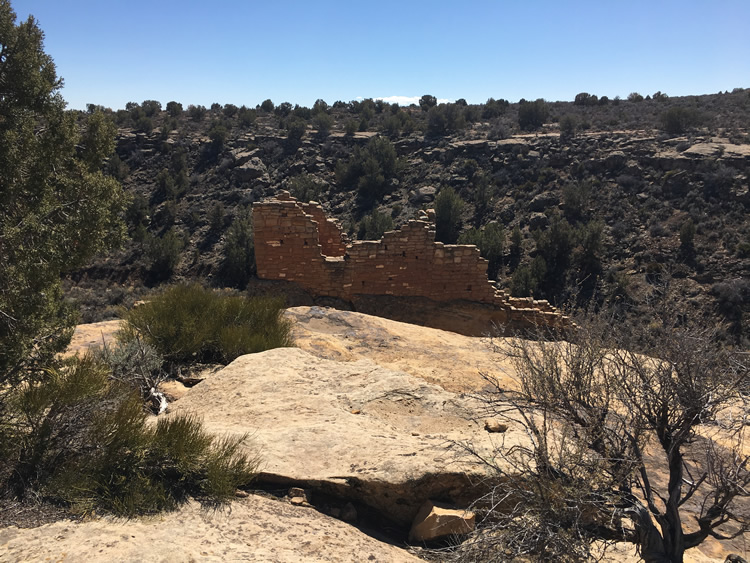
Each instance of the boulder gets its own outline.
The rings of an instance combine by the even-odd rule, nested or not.
[[[419,204],[428,203],[432,202],[435,198],[436,192],[436,188],[432,186],[426,186],[419,188],[411,194],[409,199],[412,204]]]
[[[475,529],[475,514],[469,511],[451,508],[428,501],[423,504],[413,522],[409,535],[409,541],[425,542],[445,537],[453,537],[467,534]]]
[[[605,165],[608,171],[618,171],[626,164],[627,160],[627,156],[624,152],[620,151],[613,151],[606,157],[605,161]]]
[[[529,227],[531,230],[542,229],[546,228],[549,224],[549,218],[545,214],[540,212],[536,212],[531,214],[529,220]]]
[[[508,425],[500,422],[494,418],[490,418],[485,420],[484,427],[487,432],[494,433],[505,433],[508,429]]]
[[[558,196],[550,192],[547,192],[536,195],[529,204],[529,210],[533,212],[542,212],[547,209],[559,205],[559,200]]]
[[[231,154],[235,166],[240,166],[246,163],[254,157],[260,152],[258,149],[253,150],[249,150],[242,148],[237,148],[239,149],[232,150],[230,154]]]
[[[248,181],[264,177],[268,175],[267,168],[261,159],[257,157],[253,157],[242,164],[234,168],[234,174],[239,181]]]

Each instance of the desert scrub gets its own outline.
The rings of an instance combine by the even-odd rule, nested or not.
[[[139,394],[144,402],[150,403],[156,414],[163,412],[167,406],[166,398],[158,389],[160,383],[168,377],[164,368],[164,358],[157,352],[155,348],[136,335],[136,337],[111,346],[104,342],[102,347],[94,350],[92,354],[95,359],[104,363],[109,367],[111,378],[129,386]]]
[[[147,424],[142,399],[131,387],[113,379],[107,365],[91,356],[71,360],[58,369],[48,369],[45,380],[17,389],[9,398],[10,424],[0,425],[0,442],[3,446],[4,457],[0,465],[3,488],[22,498],[32,492],[54,503],[63,504],[74,512],[86,514],[98,510],[129,516],[173,508],[189,497],[213,503],[225,501],[233,496],[237,488],[249,484],[256,473],[258,459],[244,446],[247,436],[217,437],[206,432],[197,418],[187,415],[160,418],[156,424]]]
[[[241,355],[293,345],[290,322],[282,317],[284,301],[275,298],[261,297],[252,298],[215,291],[194,284],[173,286],[145,304],[124,313],[126,323],[119,337],[126,342],[139,336],[152,346],[170,363],[214,362],[226,364]]]

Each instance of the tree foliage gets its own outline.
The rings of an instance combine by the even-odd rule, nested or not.
[[[373,137],[363,149],[356,147],[350,159],[339,163],[336,168],[336,174],[337,182],[343,186],[356,186],[359,206],[364,209],[369,209],[391,189],[394,180],[400,176],[404,166],[402,161],[398,158],[393,144],[386,137]]]
[[[487,273],[489,279],[497,279],[498,274],[503,264],[505,245],[505,232],[502,226],[496,222],[492,222],[479,229],[473,228],[461,234],[458,242],[461,244],[471,244],[475,245],[479,248],[481,256],[489,261]]]
[[[435,209],[436,235],[436,240],[447,244],[455,244],[458,240],[462,225],[462,220],[461,216],[464,208],[464,203],[460,196],[450,187],[446,187],[441,189],[436,198],[434,204]]]
[[[519,127],[523,130],[534,130],[541,127],[549,117],[549,105],[542,99],[538,99],[532,102],[523,100],[519,101],[518,116]]]
[[[238,213],[226,233],[223,250],[223,258],[221,268],[222,279],[231,287],[244,288],[256,269],[254,249],[254,242],[252,216],[249,210],[243,210]]]
[[[92,114],[84,131],[79,131],[74,113],[65,111],[65,103],[59,92],[63,82],[57,76],[53,60],[43,50],[43,34],[33,17],[19,24],[8,0],[0,0],[0,206],[0,254],[3,264],[0,270],[0,383],[20,377],[25,367],[47,361],[66,344],[73,318],[71,311],[63,304],[60,294],[60,274],[81,266],[93,255],[115,244],[125,232],[118,216],[126,200],[119,184],[101,172],[103,159],[111,154],[113,147],[113,126],[101,112]]]
[[[382,213],[377,210],[373,210],[370,214],[364,217],[358,226],[357,233],[358,240],[377,240],[381,239],[384,233],[394,229],[394,225],[392,217],[386,213]]]

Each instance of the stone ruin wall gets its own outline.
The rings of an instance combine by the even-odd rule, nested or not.
[[[332,297],[351,302],[358,295],[405,297],[421,297],[440,302],[466,301],[484,304],[498,311],[492,319],[499,323],[520,326],[534,323],[561,326],[568,321],[545,301],[512,298],[495,288],[486,275],[488,262],[480,256],[479,248],[472,245],[446,245],[434,240],[435,234],[432,222],[413,220],[399,230],[387,232],[380,241],[358,241],[350,244],[336,222],[326,218],[322,208],[317,203],[301,203],[282,191],[277,197],[253,205],[253,214],[257,276],[262,279],[293,281],[315,295]]]

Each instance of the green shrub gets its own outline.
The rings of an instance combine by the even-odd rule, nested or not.
[[[179,262],[180,255],[186,243],[173,227],[161,237],[148,237],[146,241],[146,256],[150,272],[160,279],[165,279],[171,276]]]
[[[254,250],[254,243],[252,217],[248,210],[242,210],[235,218],[226,233],[223,249],[223,256],[221,268],[222,279],[230,286],[242,289],[246,286],[250,278],[255,272],[256,268]]]
[[[363,150],[356,146],[351,158],[347,161],[340,161],[336,167],[336,175],[337,183],[344,187],[356,185],[358,202],[361,208],[369,209],[387,193],[391,187],[391,180],[400,176],[404,165],[402,161],[398,158],[393,144],[386,137],[373,137]]]
[[[358,228],[357,237],[360,240],[377,240],[381,238],[385,232],[393,230],[394,224],[391,216],[385,213],[381,213],[377,210],[373,210],[371,214],[365,216],[359,224]]]
[[[591,196],[591,186],[589,182],[570,182],[565,185],[562,191],[565,217],[572,222],[582,221],[588,215]]]
[[[166,108],[167,113],[172,117],[179,117],[183,112],[183,107],[181,103],[175,101],[171,101],[167,103]]]
[[[228,118],[232,118],[233,117],[238,113],[239,109],[236,105],[229,103],[230,104],[225,104],[222,111],[223,111],[224,116]]]
[[[358,127],[358,125],[356,121],[352,119],[348,119],[345,123],[345,134],[348,136],[353,136],[356,131],[357,131]]]
[[[466,127],[466,123],[464,107],[457,104],[440,104],[430,108],[427,115],[427,135],[432,137],[444,135],[448,133],[454,133],[462,130]]]
[[[427,94],[426,94],[421,97],[419,101],[419,105],[422,109],[422,110],[426,112],[437,105],[437,97]]]
[[[471,244],[475,245],[479,248],[481,256],[488,260],[488,265],[487,274],[490,279],[497,279],[498,274],[503,263],[505,244],[505,233],[503,227],[499,224],[495,222],[490,222],[481,229],[471,229],[461,234],[459,241],[460,244]]]
[[[32,491],[52,502],[64,504],[75,512],[86,513],[99,509],[127,516],[172,508],[189,496],[212,502],[226,501],[232,497],[237,487],[248,485],[256,474],[257,458],[243,449],[246,436],[218,438],[206,433],[198,419],[189,415],[160,418],[156,426],[146,424],[146,415],[140,398],[128,387],[110,379],[108,366],[89,356],[69,362],[63,369],[49,371],[46,381],[17,389],[10,397],[11,408],[17,422],[5,436],[8,447],[0,464],[4,470],[0,475],[11,475],[6,485],[20,498]]]
[[[208,214],[209,228],[211,232],[217,232],[223,229],[225,222],[225,210],[223,204],[220,202],[215,202]]]
[[[448,244],[455,244],[458,239],[462,224],[461,215],[465,204],[458,194],[451,187],[447,187],[440,190],[436,198],[434,203],[436,218],[436,240]]]
[[[139,335],[156,349],[167,361],[176,363],[207,362],[229,363],[238,356],[278,347],[291,346],[291,324],[282,317],[283,301],[271,298],[250,298],[213,291],[195,284],[173,286],[149,302],[125,313],[126,324],[122,336],[125,341],[132,340]]]
[[[305,121],[299,118],[293,118],[288,122],[287,127],[287,136],[290,141],[295,142],[300,142],[307,128]]]
[[[535,130],[542,126],[549,116],[549,108],[547,103],[542,99],[538,99],[533,102],[528,102],[522,99],[519,103],[518,116],[519,127],[523,130]]]
[[[519,264],[523,253],[522,243],[523,239],[521,231],[518,225],[516,225],[511,233],[510,239],[509,258],[509,264],[513,269]]]
[[[475,209],[474,222],[476,226],[481,225],[489,211],[495,194],[495,187],[483,172],[479,172],[472,175],[473,193],[473,200]]]
[[[125,221],[129,227],[134,228],[140,225],[147,225],[150,211],[148,200],[141,195],[136,193],[131,200],[125,212]]]
[[[159,195],[166,199],[178,199],[184,195],[187,188],[188,181],[184,172],[178,175],[177,179],[172,175],[168,169],[164,168],[157,175],[156,182]]]
[[[627,100],[631,102],[637,102],[635,103],[641,102],[645,99],[644,98],[640,93],[636,92],[632,92],[628,95]]]
[[[209,139],[211,140],[210,151],[212,154],[217,155],[223,151],[229,133],[229,129],[225,123],[221,121],[215,121],[212,125],[208,133]]]
[[[573,115],[569,114],[565,114],[559,121],[560,133],[560,138],[564,140],[570,139],[575,136],[576,129],[578,124],[576,119]]]
[[[489,98],[482,108],[482,118],[486,119],[490,119],[498,117],[503,114],[510,105],[508,101],[504,99],[496,100],[493,98]]]
[[[191,120],[196,121],[201,121],[207,112],[206,107],[201,105],[189,105],[187,111],[188,116]]]
[[[153,131],[153,124],[152,119],[144,115],[139,118],[135,121],[134,126],[135,130],[149,134]]]
[[[248,127],[254,123],[256,119],[257,115],[257,111],[250,109],[243,105],[239,108],[238,117],[240,125],[244,127]]]
[[[328,136],[333,125],[333,118],[325,112],[321,111],[314,116],[313,121],[313,126],[317,131],[319,136],[323,137]]]
[[[670,134],[680,134],[699,124],[700,118],[697,113],[693,110],[677,106],[675,106],[664,112],[660,117],[661,126],[664,131]]]
[[[581,92],[575,96],[574,105],[590,106],[597,105],[599,100],[597,96],[585,92]]]
[[[146,100],[141,104],[141,108],[142,108],[146,116],[152,117],[162,110],[162,106],[160,102],[155,100]]]
[[[302,173],[290,179],[288,183],[287,188],[293,197],[298,200],[304,202],[319,201],[323,193],[324,185],[318,181],[315,177],[306,173]]]

